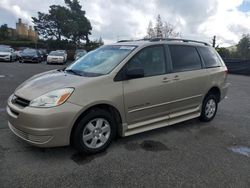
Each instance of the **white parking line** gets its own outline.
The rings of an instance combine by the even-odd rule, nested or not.
[[[0,78],[5,78],[7,76],[3,75],[0,75]]]

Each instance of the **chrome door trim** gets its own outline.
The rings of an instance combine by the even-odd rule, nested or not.
[[[193,96],[180,99],[175,100],[168,102],[166,102],[162,103],[149,106],[143,107],[128,111],[128,113],[132,113],[148,109],[162,106],[177,102],[179,102],[191,99],[196,98],[203,96],[204,95],[201,94]]]

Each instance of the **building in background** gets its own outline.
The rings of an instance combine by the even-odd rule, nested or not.
[[[28,40],[36,42],[38,40],[38,36],[37,32],[33,30],[32,26],[28,26],[27,24],[23,23],[22,24],[22,20],[23,19],[19,18],[17,23],[16,24],[16,29],[10,28],[8,28],[8,31],[9,37],[13,38],[18,39]]]

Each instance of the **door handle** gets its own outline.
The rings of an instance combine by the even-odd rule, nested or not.
[[[166,77],[164,77],[162,81],[162,82],[166,83],[171,81]]]
[[[178,75],[174,75],[176,76],[172,79],[175,81],[181,80],[180,79]]]

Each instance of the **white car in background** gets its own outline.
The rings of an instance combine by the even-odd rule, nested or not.
[[[51,64],[54,63],[58,64],[58,63],[62,64],[66,63],[67,59],[67,53],[65,56],[65,52],[61,51],[57,50],[59,51],[52,51],[48,54],[47,59],[47,64]]]
[[[13,48],[2,46],[0,46],[0,62],[1,60],[5,61],[9,61],[11,62],[16,60],[17,58],[16,53],[15,53]]]
[[[65,50],[57,50],[55,51],[64,53],[65,63],[67,60],[67,51]]]

